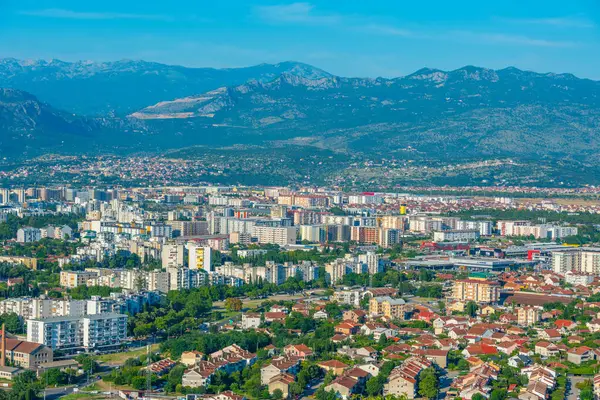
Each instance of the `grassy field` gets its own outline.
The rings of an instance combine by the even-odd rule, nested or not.
[[[97,356],[96,359],[98,362],[113,365],[122,365],[127,359],[142,356],[140,355],[146,354],[146,347],[130,351],[118,353],[108,354]],[[151,351],[158,351],[159,347],[159,344],[152,344],[151,347]]]
[[[102,399],[106,398],[106,396],[99,394],[95,395],[87,393],[74,393],[64,396],[62,396],[61,399],[66,400],[71,400],[90,399]]]
[[[246,310],[255,308],[259,306],[264,302],[268,300],[273,301],[284,301],[297,300],[306,298],[301,294],[291,295],[284,294],[280,295],[276,295],[270,296],[265,299],[242,299],[243,305],[243,309]],[[213,302],[213,308],[217,311],[223,311],[225,302],[223,301]]]

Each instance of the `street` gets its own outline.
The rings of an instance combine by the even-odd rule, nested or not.
[[[567,390],[566,394],[567,396],[567,400],[575,400],[579,399],[580,390],[577,386],[577,384],[585,381],[592,378],[591,376],[583,376],[567,375]]]

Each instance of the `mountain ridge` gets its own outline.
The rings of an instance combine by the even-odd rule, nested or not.
[[[103,151],[114,148],[141,151],[160,151],[197,145],[216,146],[309,146],[339,153],[451,161],[469,158],[517,157],[548,161],[565,159],[600,166],[600,81],[576,78],[573,74],[540,73],[509,67],[497,70],[469,65],[449,71],[425,67],[400,78],[353,78],[336,76],[307,64],[288,62],[227,70],[208,69],[209,75],[176,74],[178,67],[140,61],[119,61],[115,77],[109,77],[104,70],[97,73],[101,79],[88,79],[86,74],[99,68],[95,63],[82,62],[77,66],[57,60],[46,62],[22,62],[37,80],[26,80],[27,74],[8,79],[9,64],[14,72],[17,60],[0,62],[0,87],[8,80],[20,90],[37,83],[44,89],[54,88],[61,100],[57,105],[34,92],[35,101],[23,93],[11,93],[18,98],[11,102],[0,100],[0,112],[4,116],[2,130],[11,138],[19,136],[37,138],[24,140],[26,149],[33,149],[39,141],[41,152],[66,138],[75,142],[68,151],[85,152],[90,147]],[[104,110],[98,114],[84,114],[63,105],[76,102],[79,109]],[[64,77],[69,68],[81,68],[85,77]],[[49,76],[34,70],[38,64]]]
[[[315,77],[331,75],[326,72],[310,65],[296,62],[286,62],[238,68],[217,69],[213,68],[193,68],[136,60],[124,60],[109,62],[66,62],[59,60],[24,61],[15,59],[0,59],[0,86],[21,89],[33,94],[43,101],[70,112],[86,115],[124,115],[163,100],[170,100],[200,93],[220,87],[241,84],[250,79],[269,80],[285,71]],[[89,93],[94,93],[94,98],[90,98]]]

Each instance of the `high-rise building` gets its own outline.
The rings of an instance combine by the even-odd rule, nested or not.
[[[184,266],[185,258],[185,249],[184,245],[174,244],[164,244],[162,250],[162,268],[179,268]]]
[[[590,247],[585,247],[583,248],[571,249],[563,251],[552,251],[552,265],[554,272],[564,274],[570,271],[580,272],[597,275],[600,275],[600,248]]]
[[[212,272],[213,270],[211,263],[211,248],[209,247],[193,244],[188,247],[189,260],[188,265],[190,269],[201,269]]]
[[[17,202],[23,204],[21,203],[25,203],[26,197],[26,193],[25,189],[15,189],[13,192],[16,194],[17,198]]]
[[[10,201],[10,189],[5,188],[1,188],[0,191],[0,203],[5,204],[9,203]]]
[[[383,264],[380,259],[380,255],[373,252],[367,252],[366,254],[362,254],[358,256],[358,261],[367,265],[368,273],[371,274],[375,274],[384,271]]]
[[[258,243],[263,244],[275,244],[282,246],[296,244],[297,232],[296,227],[270,226],[263,226],[255,225],[253,231],[253,235],[258,239]]]

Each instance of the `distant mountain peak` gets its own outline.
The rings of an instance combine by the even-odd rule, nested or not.
[[[499,77],[496,71],[492,69],[485,68],[468,65],[450,72],[448,75],[456,79],[460,79],[478,81],[484,80],[487,81],[495,82],[499,81]]]
[[[415,80],[427,81],[431,81],[439,84],[446,81],[448,74],[445,72],[438,69],[426,68],[422,68],[417,71],[405,77],[408,79]]]

